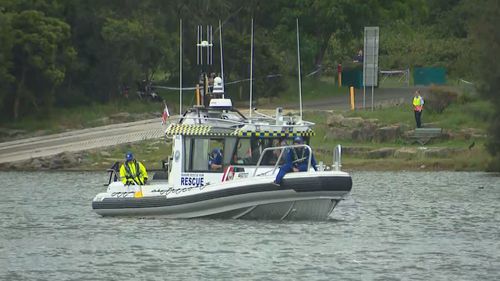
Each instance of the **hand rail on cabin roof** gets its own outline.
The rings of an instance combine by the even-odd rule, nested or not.
[[[171,118],[167,121],[167,125],[175,124],[179,124],[178,121],[183,120],[190,120],[199,121],[195,124],[185,124],[188,125],[211,125],[206,123],[206,121],[221,123],[227,123],[228,127],[224,127],[220,125],[218,126],[212,126],[215,128],[233,128],[236,126],[243,126],[247,125],[254,126],[266,126],[270,128],[275,128],[279,129],[286,128],[295,128],[307,126],[307,127],[311,127],[315,125],[315,123],[303,120],[301,124],[274,124],[270,123],[266,124],[259,124],[234,120],[208,117],[190,117],[182,116],[184,117],[176,116]],[[177,120],[177,122],[173,121]]]

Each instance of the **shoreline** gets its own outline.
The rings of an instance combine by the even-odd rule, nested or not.
[[[385,172],[413,171],[432,172],[481,172],[492,173],[486,169],[475,166],[469,166],[462,162],[456,162],[452,159],[429,159],[413,160],[391,159],[379,159],[357,158],[353,158],[342,161],[342,170],[349,173],[354,172],[366,171]],[[83,165],[79,165],[71,167],[60,167],[56,168],[46,167],[42,167],[36,168],[23,165],[15,166],[15,162],[0,166],[0,172],[85,172],[102,172],[107,175],[107,171],[111,166],[106,163],[95,165],[90,165],[93,167],[86,167]],[[145,164],[148,171],[157,171],[162,170],[156,165],[151,165]],[[325,164],[330,166],[330,163]]]
[[[482,129],[465,126],[452,129],[444,127],[441,136],[428,141],[426,145],[416,144],[411,137],[414,132],[412,126],[402,120],[401,108],[393,108],[387,111],[383,110],[375,116],[351,116],[349,112],[326,111],[314,112],[305,112],[306,118],[315,123],[315,135],[310,144],[318,161],[322,161],[327,165],[331,165],[334,144],[342,144],[342,171],[468,171],[487,172],[491,156],[487,153],[485,145],[485,135]],[[48,156],[31,158],[14,162],[8,162],[0,164],[0,171],[72,171],[87,172],[106,171],[116,161],[122,162],[124,153],[132,150],[137,157],[148,169],[160,169],[162,160],[166,160],[171,154],[171,145],[162,137],[120,143],[71,152],[62,152]],[[393,118],[399,122],[391,121],[388,116],[393,113],[397,113]],[[93,131],[109,127],[105,126],[100,128],[92,128]],[[385,117],[382,120],[373,117]]]

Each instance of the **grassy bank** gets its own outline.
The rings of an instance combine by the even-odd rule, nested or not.
[[[487,128],[488,124],[488,119],[493,110],[492,106],[489,102],[474,98],[471,98],[471,100],[454,103],[448,107],[441,113],[425,110],[422,116],[422,121],[424,126],[439,127],[446,129],[455,131],[466,128],[475,128],[483,130]],[[410,104],[404,105],[379,108],[373,111],[369,110],[364,111],[362,110],[348,112],[346,116],[357,117],[361,117],[366,119],[375,118],[387,124],[400,123],[410,126],[415,126],[415,119]]]
[[[485,171],[490,157],[483,147],[484,142],[480,140],[476,140],[474,148],[470,150],[466,149],[461,153],[457,153],[446,157],[427,157],[417,156],[410,158],[399,158],[393,157],[381,159],[375,159],[353,155],[348,153],[348,148],[354,147],[369,150],[374,150],[382,148],[412,148],[421,149],[437,147],[465,148],[470,145],[470,141],[453,141],[431,144],[427,146],[423,147],[417,144],[389,143],[355,143],[341,140],[324,142],[316,136],[313,140],[312,144],[317,160],[325,163],[331,165],[333,157],[333,149],[336,144],[341,144],[344,148],[344,152],[342,158],[343,169],[350,171],[361,170],[440,170],[467,171]],[[171,152],[171,145],[164,139],[158,140],[151,140],[105,148],[92,150],[87,153],[87,160],[82,162],[81,166],[74,168],[80,170],[104,170],[112,165],[116,161],[123,161],[125,152],[132,151],[140,161],[144,162],[148,169],[157,169],[161,168],[161,160],[167,159]]]
[[[80,166],[74,168],[77,170],[104,170],[112,166],[115,161],[123,162],[125,153],[129,151],[132,151],[137,159],[145,164],[148,169],[161,169],[161,160],[166,160],[171,153],[171,145],[164,139],[149,140],[133,143],[125,144],[99,149],[94,149],[87,152],[86,159]]]
[[[484,146],[485,141],[484,137],[455,138],[433,142],[424,146],[414,143],[409,143],[403,139],[397,139],[391,142],[361,142],[350,139],[336,139],[327,137],[330,128],[327,123],[328,117],[333,113],[324,111],[307,111],[303,114],[305,119],[316,123],[315,130],[316,135],[312,140],[311,145],[315,151],[317,160],[331,165],[335,145],[340,144],[345,148],[342,160],[344,169],[349,170],[442,170],[469,171],[485,171],[490,158]],[[101,150],[96,150],[89,153],[89,164],[94,169],[106,169],[115,161],[123,161],[123,156],[126,151],[134,151],[138,159],[144,162],[151,170],[160,168],[161,160],[166,158],[170,155],[171,147],[164,139],[122,145]],[[448,132],[459,134],[463,130],[473,129],[476,133],[484,134],[484,129],[487,125],[484,121],[477,117],[482,112],[489,110],[489,105],[478,100],[469,103],[452,105],[441,114],[426,112],[426,119],[434,125],[439,126]],[[376,118],[381,125],[402,124],[410,127],[414,126],[413,114],[406,107],[394,106],[373,111],[352,111],[337,112],[346,116],[361,117],[368,119]],[[377,159],[348,153],[349,148],[356,148],[369,151],[385,148],[419,150],[438,148],[446,148],[455,149],[459,152],[443,157],[438,156],[427,157],[417,154],[411,157],[390,157],[382,159]],[[81,169],[85,169],[85,165],[82,165]],[[469,149],[473,142],[473,147]]]
[[[448,148],[461,151],[445,157],[429,157],[415,156],[410,159],[392,157],[381,159],[372,159],[344,153],[343,158],[344,168],[358,170],[446,170],[469,171],[485,171],[491,158],[485,148],[485,131],[488,125],[488,117],[492,109],[490,104],[478,99],[472,99],[465,102],[459,102],[452,104],[441,113],[426,111],[423,118],[424,126],[439,127],[452,137],[449,139],[434,141],[424,146],[417,143],[412,143],[402,138],[389,142],[357,141],[350,139],[337,139],[328,135],[330,128],[327,123],[328,116],[332,113],[318,111],[305,113],[305,119],[316,123],[315,130],[316,135],[312,140],[312,146],[319,151],[318,158],[328,163],[332,162],[333,147],[338,143],[347,148],[351,147],[362,148],[366,150],[375,150],[383,148],[406,149],[414,150],[430,148]],[[341,114],[347,117],[360,117],[364,119],[377,119],[380,126],[396,124],[411,129],[415,127],[415,122],[412,110],[409,106],[391,106],[374,110],[342,111],[335,111],[335,114]]]
[[[162,104],[131,99],[126,101],[125,99],[107,104],[90,104],[68,109],[60,108],[53,109],[52,113],[42,116],[22,118],[15,122],[1,125],[7,128],[24,130],[29,132],[40,131],[47,133],[53,133],[71,129],[79,129],[100,126],[114,123],[135,121],[147,117],[156,115],[160,116],[163,108]]]
[[[430,143],[425,147],[441,147],[461,149],[462,152],[446,157],[427,157],[417,156],[409,158],[401,158],[391,157],[383,159],[372,159],[362,156],[343,153],[343,167],[348,170],[485,170],[490,159],[484,147],[484,135],[492,108],[490,104],[475,97],[463,97],[450,105],[441,113],[426,110],[423,115],[424,126],[439,127],[457,137]],[[32,134],[44,134],[104,125],[112,123],[126,122],[151,118],[159,118],[163,108],[163,104],[138,100],[133,97],[105,105],[96,104],[70,109],[56,109],[53,113],[42,118],[26,118],[8,125],[9,128],[24,130]],[[134,151],[138,159],[142,161],[150,168],[160,168],[161,161],[170,155],[171,146],[163,139],[116,146],[89,151],[86,158],[77,169],[103,170],[109,167],[116,161],[122,161],[125,151]],[[403,138],[389,142],[355,141],[351,139],[338,139],[328,134],[331,129],[327,123],[328,118],[333,112],[321,111],[306,111],[303,118],[316,123],[315,130],[316,135],[312,140],[311,144],[319,160],[331,165],[333,149],[336,144],[340,144],[347,148],[362,148],[366,150],[374,150],[388,147],[398,149],[404,148],[418,149],[421,145],[406,142]],[[360,117],[364,119],[377,119],[380,126],[398,124],[412,129],[415,125],[414,117],[410,105],[399,105],[377,108],[373,110],[341,111],[335,110],[334,114],[341,114],[346,117]],[[333,95],[345,94],[345,88],[337,88],[332,79],[303,79],[304,100],[320,100]],[[286,92],[272,100],[273,104],[289,104],[298,101],[297,88],[290,87]],[[167,100],[172,115],[177,113],[178,100],[176,94]],[[471,131],[474,137],[460,137],[465,131]],[[190,96],[185,96],[186,104],[190,102]],[[473,142],[475,146],[468,150]]]

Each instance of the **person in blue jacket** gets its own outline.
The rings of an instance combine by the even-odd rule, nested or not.
[[[308,162],[309,154],[309,150],[304,147],[295,147],[293,148],[289,148],[285,153],[285,164],[281,166],[279,171],[274,182],[277,185],[281,185],[282,180],[286,173],[291,172],[307,171]],[[304,143],[303,138],[299,136],[294,138],[293,145],[300,145]],[[313,154],[311,157],[311,165],[316,172],[317,170],[316,165],[316,161]]]
[[[214,148],[209,158],[209,170],[214,171],[220,170],[222,169],[222,165],[223,159],[222,150],[218,148]]]

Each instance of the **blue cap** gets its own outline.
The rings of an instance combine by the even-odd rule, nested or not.
[[[126,155],[126,157],[125,157],[127,161],[130,161],[134,159],[132,152],[127,152]]]
[[[219,148],[214,148],[212,151],[213,154],[220,154],[221,153]]]
[[[296,137],[295,137],[293,141],[294,143],[298,143],[302,144],[303,142],[303,138],[299,136],[298,136]]]

